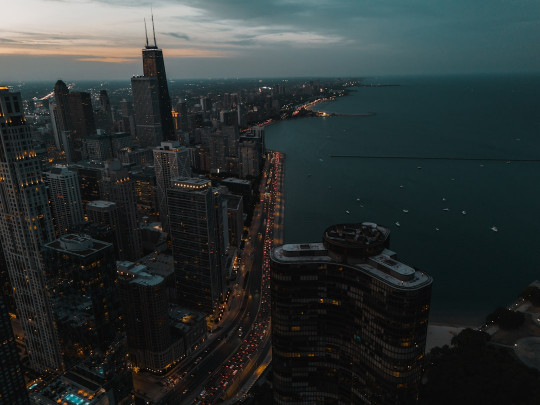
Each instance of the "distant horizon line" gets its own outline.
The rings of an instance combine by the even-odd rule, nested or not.
[[[540,76],[540,72],[508,72],[504,73],[498,72],[477,72],[475,73],[426,73],[418,74],[378,74],[356,75],[337,75],[297,76],[259,76],[225,77],[205,77],[175,78],[167,79],[168,82],[183,81],[191,81],[195,80],[200,81],[226,80],[229,81],[252,80],[287,80],[292,79],[296,80],[307,79],[351,79],[358,80],[376,78],[394,78],[447,77],[476,76]],[[122,79],[115,78],[113,79],[108,78],[96,79],[81,79],[63,78],[59,77],[55,79],[27,80],[6,81],[0,82],[5,84],[26,82],[24,83],[35,83],[61,80],[66,81],[89,82],[129,82],[132,78]]]

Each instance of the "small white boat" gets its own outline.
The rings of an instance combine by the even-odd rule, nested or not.
[[[496,226],[492,226],[490,229],[494,232],[498,232],[498,228]]]
[[[439,231],[439,228],[437,227],[434,228],[436,229],[434,230]]]
[[[404,188],[404,185],[400,185],[400,188]]]
[[[404,213],[408,213],[410,211],[408,209],[404,209],[402,210]]]
[[[443,208],[443,212],[444,211],[448,212],[449,210],[449,208]]]
[[[462,212],[463,215],[466,215],[467,213],[464,209]]]
[[[355,200],[358,202],[360,202],[360,199],[358,198]]]
[[[419,170],[423,168],[421,166],[417,166],[417,170],[418,168]]]
[[[443,202],[447,200],[446,199],[444,196],[442,199]]]
[[[350,211],[346,210],[346,212],[345,210],[346,214],[350,214]]]
[[[400,227],[400,223],[396,221],[395,224],[397,227]]]

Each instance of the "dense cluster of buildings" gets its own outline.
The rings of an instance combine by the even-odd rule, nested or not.
[[[55,84],[49,105],[51,141],[44,152],[26,119],[20,94],[0,86],[0,283],[0,404],[117,404],[132,400],[132,371],[145,370],[160,376],[186,358],[206,339],[209,322],[226,294],[234,259],[243,246],[244,227],[256,203],[254,188],[263,168],[265,148],[263,127],[248,127],[248,123],[279,114],[280,104],[273,95],[282,95],[285,88],[259,89],[260,108],[247,107],[249,98],[237,93],[226,93],[216,101],[203,95],[194,107],[181,100],[172,109],[162,53],[155,41],[143,49],[143,75],[131,78],[133,104],[124,99],[116,109],[105,90],[100,91],[96,108],[91,93],[71,91],[61,79]],[[272,330],[276,403],[401,403],[417,396],[428,318],[431,278],[401,263],[388,248],[388,230],[375,224],[337,225],[325,231],[323,243],[277,246],[272,253]],[[318,84],[310,83],[305,93],[316,92]]]

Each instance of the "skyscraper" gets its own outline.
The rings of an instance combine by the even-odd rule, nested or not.
[[[82,200],[77,173],[73,171],[69,170],[67,166],[56,165],[47,172],[45,172],[46,178],[49,187],[49,191],[54,224],[58,235],[66,234],[73,226],[84,223],[84,217],[82,205]]]
[[[96,200],[86,204],[86,211],[89,221],[104,225],[110,229],[113,233],[113,242],[116,254],[116,258],[124,259],[126,256],[124,244],[122,237],[123,234],[121,229],[119,209],[116,203],[110,201]]]
[[[122,257],[129,260],[136,260],[142,256],[142,250],[139,226],[138,228],[136,197],[133,181],[130,177],[128,170],[124,168],[118,160],[106,162],[99,185],[100,191],[101,199],[113,202],[117,204],[119,211],[120,228],[122,243],[124,249]]]
[[[154,161],[157,189],[158,205],[162,227],[165,232],[169,232],[169,224],[167,204],[167,190],[170,186],[172,178],[183,177],[191,177],[191,162],[189,152],[186,148],[180,146],[178,142],[162,142],[160,147],[154,148]]]
[[[46,266],[47,282],[51,295],[51,300],[56,316],[66,365],[71,366],[93,354],[105,354],[109,346],[117,336],[117,331],[120,325],[119,299],[116,284],[116,266],[113,246],[109,243],[95,240],[85,234],[67,234],[43,246],[43,255]]]
[[[65,83],[61,80],[58,80],[54,87],[54,95],[56,103],[58,114],[56,121],[58,130],[60,134],[64,131],[69,131],[72,129],[71,120],[69,100],[69,90]]]
[[[219,302],[224,286],[224,281],[222,265],[221,246],[215,196],[209,180],[196,178],[177,178],[171,180],[171,185],[167,192],[167,196],[171,236],[177,286],[177,296],[180,304],[190,308],[208,313],[212,312]]]
[[[30,128],[25,124],[20,93],[12,93],[5,87],[0,87],[0,231],[2,244],[19,317],[25,334],[25,341],[32,368],[37,371],[60,370],[63,366],[54,317],[49,300],[44,275],[43,263],[40,251],[42,245],[54,239],[54,232],[45,184],[41,174],[41,163],[34,150]]]
[[[417,398],[425,349],[432,280],[430,276],[398,261],[395,253],[389,250],[389,229],[365,222],[360,224],[341,224],[332,226],[324,231],[322,243],[291,244],[274,247],[271,252],[272,340],[274,399],[275,404],[347,403],[381,405],[410,404]]]
[[[135,76],[131,78],[132,91],[134,100],[135,133],[141,147],[152,146],[157,146],[164,139],[160,107],[158,82],[156,78],[152,77],[139,76]]]
[[[166,291],[166,286],[163,277],[150,273],[145,265],[137,265],[131,262],[119,262],[118,268],[120,291],[127,328],[126,332],[128,340],[129,350],[132,356],[132,360],[137,367],[160,371],[180,356],[176,356],[171,347],[172,341],[171,331],[168,314],[169,301]]]
[[[0,386],[0,404],[26,405],[30,404],[21,367],[16,344],[9,318],[7,309],[3,302],[3,298],[0,291]]]
[[[158,87],[159,107],[164,140],[175,140],[175,135],[174,126],[172,118],[172,111],[164,63],[163,54],[161,49],[157,47],[156,42],[153,15],[152,18],[152,22],[154,46],[149,45],[148,36],[146,36],[146,47],[142,50],[143,64],[143,72],[145,77],[153,77],[157,79]]]
[[[69,106],[72,129],[72,139],[74,151],[74,159],[77,161],[82,159],[82,147],[83,139],[96,132],[93,111],[90,94],[86,92],[71,92],[69,95]]]

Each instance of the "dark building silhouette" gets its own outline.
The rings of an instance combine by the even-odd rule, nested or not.
[[[54,87],[54,95],[56,103],[56,107],[58,112],[57,121],[56,121],[59,132],[60,133],[64,131],[69,131],[72,129],[71,120],[69,100],[69,90],[65,83],[61,80],[58,80]]]
[[[24,380],[15,340],[9,318],[8,310],[4,304],[2,296],[0,292],[0,404],[26,405],[30,404]]]
[[[162,50],[157,46],[155,35],[153,16],[152,17],[152,21],[154,45],[149,45],[147,36],[146,41],[146,47],[142,50],[143,64],[143,72],[145,77],[153,77],[157,79],[158,87],[159,107],[164,140],[175,140],[175,133],[172,115],[171,101],[169,94],[164,62]]]
[[[226,220],[226,204],[218,193],[214,194],[210,180],[195,178],[173,178],[170,186],[167,190],[167,199],[172,246],[175,268],[175,276],[177,284],[177,295],[179,304],[202,312],[211,313],[218,304],[224,289],[223,250],[223,228],[227,229],[227,225],[223,226],[223,218],[220,218],[219,211],[216,207],[225,204],[225,222]]]
[[[46,267],[47,281],[56,318],[66,365],[71,367],[94,353],[105,354],[109,346],[117,336],[117,331],[120,325],[119,301],[116,286],[116,268],[113,244],[92,239],[89,235],[67,234],[44,246],[43,255]]]
[[[163,133],[162,120],[160,106],[158,82],[156,78],[152,77],[138,76],[133,76],[131,81],[135,113],[134,117],[136,137],[140,147],[156,146],[159,145],[163,138]]]
[[[106,162],[99,185],[101,199],[113,202],[118,206],[118,213],[123,251],[120,255],[121,259],[136,260],[142,256],[142,251],[140,235],[137,218],[137,207],[134,183],[127,169],[125,169],[119,160],[115,160]]]
[[[335,225],[325,230],[322,243],[291,244],[274,247],[271,252],[272,363],[273,367],[274,404],[311,404],[315,403],[391,405],[415,403],[418,395],[426,339],[432,280],[430,276],[399,262],[395,253],[389,250],[389,229],[365,222],[360,224],[345,224]]]
[[[90,94],[85,92],[71,92],[69,95],[69,105],[72,129],[72,140],[74,152],[74,160],[77,161],[82,159],[82,148],[83,140],[96,132],[93,109]]]

